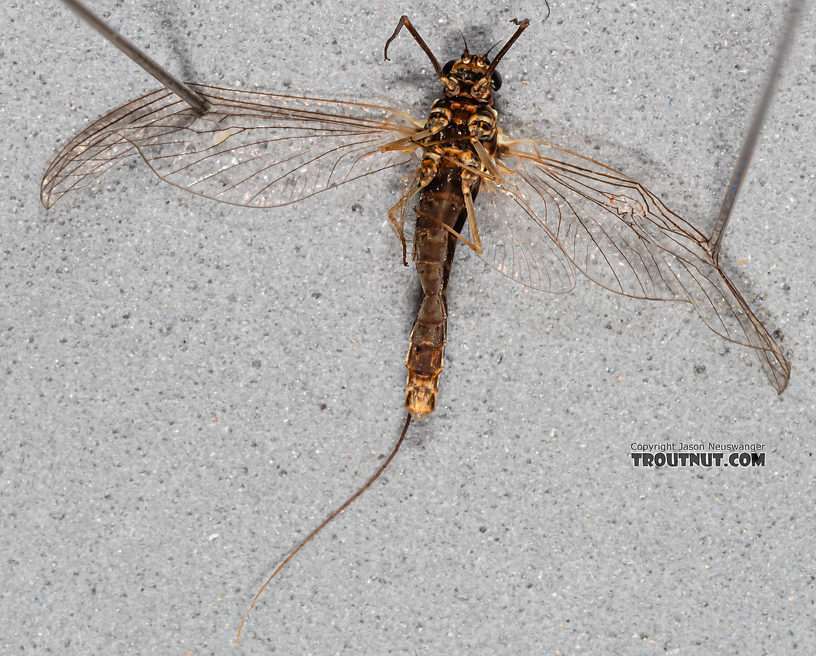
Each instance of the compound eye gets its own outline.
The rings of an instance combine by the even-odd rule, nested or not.
[[[500,89],[502,85],[502,79],[498,71],[493,71],[491,79],[492,87],[494,91]]]
[[[451,60],[447,62],[443,68],[443,76],[448,77],[452,69],[456,62],[456,60]]]

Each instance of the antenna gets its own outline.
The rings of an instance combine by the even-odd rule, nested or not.
[[[77,0],[62,0],[64,3],[95,29],[106,39],[167,88],[175,93],[190,105],[195,112],[200,115],[208,111],[209,106],[205,99],[181,82],[133,44],[108,25]]]

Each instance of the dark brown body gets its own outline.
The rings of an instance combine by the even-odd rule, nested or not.
[[[406,388],[405,406],[414,417],[421,418],[434,411],[439,377],[444,366],[444,350],[446,341],[447,313],[446,291],[452,262],[458,239],[430,217],[434,217],[460,233],[467,217],[461,186],[461,168],[451,166],[442,168],[427,187],[421,193],[416,224],[413,257],[422,286],[423,296],[410,337],[410,345],[406,361],[408,376]]]
[[[414,419],[421,420],[435,410],[439,376],[443,370],[447,323],[446,291],[452,262],[459,237],[468,218],[464,187],[468,188],[471,199],[476,199],[481,177],[468,173],[463,164],[473,168],[479,167],[479,157],[472,143],[474,118],[487,112],[493,114],[488,103],[476,102],[471,98],[446,98],[436,102],[428,122],[438,120],[440,127],[423,145],[426,154],[421,168],[430,180],[422,187],[415,210],[417,214],[412,257],[422,286],[423,296],[411,334],[406,364],[408,371],[405,406]],[[491,156],[496,151],[496,137],[494,129],[487,139],[478,141]]]
[[[421,420],[435,410],[439,376],[443,370],[447,323],[446,290],[457,241],[461,240],[479,254],[482,250],[473,202],[484,179],[500,179],[495,158],[498,153],[497,113],[493,109],[492,93],[501,87],[501,78],[495,67],[528,25],[530,20],[511,20],[519,27],[491,61],[487,55],[470,55],[467,46],[459,59],[449,61],[443,68],[407,17],[403,15],[391,37],[386,42],[384,56],[388,60],[388,47],[404,26],[428,56],[443,87],[443,96],[435,102],[424,125],[413,137],[399,139],[380,150],[399,149],[413,151],[417,145],[423,149],[423,158],[413,183],[389,212],[389,217],[402,242],[405,260],[405,242],[403,230],[403,212],[409,199],[418,191],[417,218],[412,256],[422,285],[423,296],[411,334],[406,364],[408,371],[405,406],[414,420]],[[467,221],[470,240],[461,234]]]

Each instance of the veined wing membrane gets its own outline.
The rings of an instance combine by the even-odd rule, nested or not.
[[[554,235],[547,230],[535,215],[531,215],[527,205],[514,193],[486,183],[478,198],[479,206],[477,220],[484,251],[478,255],[484,262],[507,277],[528,287],[552,293],[567,293],[575,287],[575,272],[571,261],[567,259]],[[528,214],[529,221],[518,220],[519,212]]]
[[[559,245],[568,259],[586,276],[604,288],[622,295],[645,299],[690,302],[709,328],[725,339],[755,349],[768,377],[779,393],[783,392],[789,378],[790,368],[779,347],[710,254],[706,237],[671,210],[645,187],[614,169],[549,143],[537,141],[518,141],[505,143],[499,158],[510,169],[496,189],[513,197],[524,211],[517,214],[516,223],[531,222]]]
[[[408,162],[413,156],[410,148],[380,152],[378,147],[418,131],[417,124],[397,110],[368,104],[252,92],[189,84],[211,105],[209,111],[199,116],[175,94],[164,89],[152,92],[109,113],[78,134],[63,148],[46,171],[41,187],[41,200],[47,208],[68,192],[89,185],[122,160],[139,153],[160,179],[198,195],[231,204],[253,207],[271,207],[289,204],[342,183]]]
[[[528,287],[551,293],[567,293],[574,289],[576,277],[574,267],[553,235],[537,221],[535,214],[530,215],[531,221],[518,221],[518,212],[531,212],[515,189],[508,190],[506,186],[496,185],[492,178],[483,177],[477,200],[478,205],[477,220],[483,251],[475,254],[488,265],[507,277]],[[404,177],[402,182],[403,192],[401,198],[388,215],[399,238],[404,237],[407,243],[413,243],[413,231],[407,219],[420,177],[420,172],[418,168],[412,175]],[[452,157],[451,161],[464,166],[468,166]]]

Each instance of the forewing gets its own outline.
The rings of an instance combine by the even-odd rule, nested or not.
[[[176,95],[164,89],[152,92],[109,113],[78,134],[62,149],[46,171],[41,187],[41,201],[48,208],[68,192],[89,185],[122,160],[139,153],[160,179],[198,195],[233,204],[251,207],[271,207],[289,204],[348,181],[407,162],[413,156],[410,148],[380,152],[378,147],[414,133],[419,128],[409,117],[391,108],[359,103],[242,91],[190,84],[211,106],[201,117]]]
[[[705,236],[671,210],[645,187],[614,169],[546,142],[521,141],[507,143],[501,151],[500,160],[507,168],[504,172],[505,181],[497,186],[514,197],[524,210],[515,217],[516,223],[530,222],[559,245],[568,259],[587,277],[610,291],[635,298],[690,302],[712,331],[729,340],[755,349],[771,382],[780,393],[786,387],[790,369],[779,347],[711,256]]]

